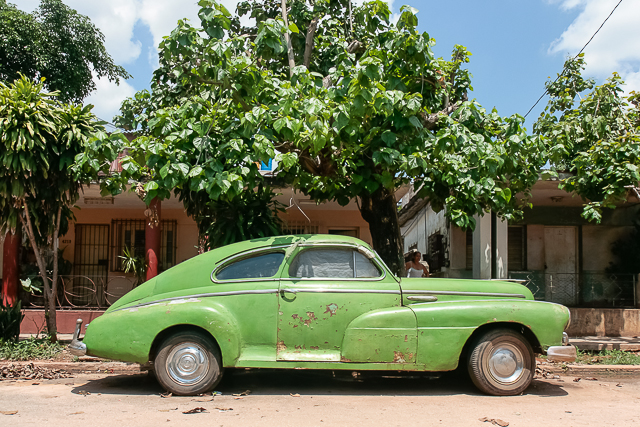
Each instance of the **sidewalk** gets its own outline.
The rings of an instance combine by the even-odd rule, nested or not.
[[[640,351],[640,337],[597,337],[593,336],[591,337],[570,337],[570,343],[581,350],[590,350],[594,351],[607,349],[610,350],[616,349],[630,351]]]

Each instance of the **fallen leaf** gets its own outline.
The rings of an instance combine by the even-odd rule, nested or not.
[[[0,411],[1,414],[6,415],[14,415],[18,413],[17,409],[16,411]]]
[[[170,409],[160,409],[159,412],[168,412],[178,410],[178,408],[174,408]]]
[[[184,414],[193,414],[207,412],[207,411],[205,408],[201,407],[197,407],[190,410],[181,412]]]
[[[32,385],[40,385],[40,383],[32,383]]]
[[[80,390],[79,392],[78,390],[78,394],[82,395],[86,397],[87,395],[91,395],[92,394],[88,391],[84,390]]]
[[[218,409],[221,412],[231,411],[234,409],[232,408],[223,408],[217,407],[214,409]]]
[[[249,396],[247,395],[251,394],[251,390],[246,390],[246,391],[239,393],[233,394],[233,396]]]
[[[578,382],[582,379],[580,378],[574,378],[573,382],[574,380],[574,382]]]
[[[300,397],[300,394],[297,393],[293,394],[295,393],[290,393],[290,396],[293,397]]]
[[[489,422],[494,425],[497,425],[501,427],[507,427],[509,426],[509,422],[500,419],[496,419],[485,417],[479,419],[479,421],[484,422]]]
[[[617,387],[621,387],[624,386],[620,383],[616,384]]]
[[[597,378],[591,377],[585,377],[585,380],[592,381],[597,381]]]
[[[235,395],[234,400],[239,400],[244,398],[240,396],[236,396]]]
[[[159,395],[163,398],[168,398],[172,396],[172,393],[170,392],[166,392],[168,393],[162,393]]]

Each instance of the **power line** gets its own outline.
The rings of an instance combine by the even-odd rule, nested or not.
[[[595,36],[600,30],[618,7],[622,2],[622,0],[620,0],[600,26],[591,37],[578,53],[573,57],[574,61],[584,50],[594,38]],[[544,97],[548,92],[546,89],[545,91],[535,103],[528,111],[524,116],[525,119],[528,115],[537,105]],[[562,71],[556,78],[553,83],[557,82],[557,81],[563,74],[565,70],[564,66]]]

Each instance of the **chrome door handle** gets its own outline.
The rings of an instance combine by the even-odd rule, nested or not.
[[[407,299],[411,301],[430,302],[434,302],[438,300],[438,298],[434,296],[408,296]]]

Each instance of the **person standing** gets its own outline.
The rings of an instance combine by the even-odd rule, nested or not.
[[[407,277],[429,277],[429,271],[427,267],[421,263],[421,254],[418,250],[413,250],[409,256],[409,260],[405,266],[407,273]]]

